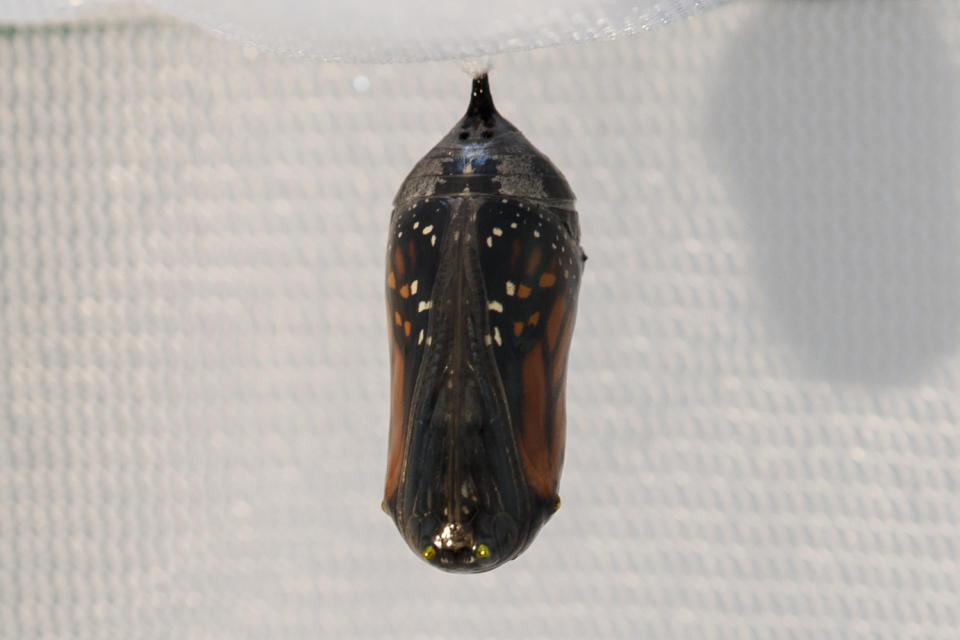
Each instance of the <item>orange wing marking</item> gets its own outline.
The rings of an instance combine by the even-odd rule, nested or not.
[[[566,299],[562,295],[554,304],[547,319],[546,334],[548,349],[553,349],[559,337],[564,321],[564,315],[566,308]]]
[[[525,358],[522,365],[523,396],[522,403],[522,429],[520,439],[520,452],[528,481],[536,493],[544,497],[552,497],[555,491],[555,479],[551,473],[547,437],[547,421],[546,408],[547,392],[542,345],[538,344]]]
[[[397,489],[400,479],[403,455],[404,435],[404,420],[405,412],[403,395],[404,381],[404,359],[398,346],[394,343],[392,358],[391,418],[386,480],[385,485],[385,497],[390,498]]]
[[[405,271],[405,266],[401,249],[398,247],[394,253],[394,267],[397,274],[401,279],[404,275]]]
[[[538,283],[540,288],[550,288],[555,284],[556,280],[556,276],[552,273],[545,273],[541,275]]]
[[[530,275],[534,274],[541,260],[541,250],[539,246],[535,246],[530,253],[526,266],[526,275]]]

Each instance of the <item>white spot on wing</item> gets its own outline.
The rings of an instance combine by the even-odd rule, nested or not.
[[[433,230],[433,225],[431,224],[432,225],[427,225],[422,231],[423,236],[424,235],[429,235]]]
[[[436,236],[434,235],[432,235],[430,240],[431,244],[431,246],[435,246],[436,242]]]
[[[498,327],[494,327],[494,339],[496,343],[500,346],[502,345],[502,339]]]
[[[412,227],[413,229],[417,229],[419,227],[420,223],[419,221],[415,221]]]
[[[410,291],[411,295],[415,295],[417,293],[418,287],[418,280],[415,280],[411,283],[410,287]]]
[[[485,334],[483,340],[484,338],[484,343],[486,346],[490,346],[492,344],[492,340],[490,334]]]
[[[422,312],[431,309],[432,305],[432,301],[429,300],[425,301],[420,301],[418,305],[418,312]]]
[[[493,235],[499,237],[503,235],[503,233],[502,229],[498,227],[494,227],[492,230]]]
[[[489,301],[488,304],[488,310],[495,311],[501,313],[503,312],[503,308],[502,304],[498,301]]]
[[[486,243],[488,247],[492,248],[493,241],[492,237],[488,236],[486,239]]]
[[[507,281],[506,284],[506,293],[508,296],[512,296],[515,294],[516,288],[515,284],[511,281]]]
[[[421,329],[418,336],[418,340],[417,345],[422,344],[424,340],[424,331],[425,330]]]

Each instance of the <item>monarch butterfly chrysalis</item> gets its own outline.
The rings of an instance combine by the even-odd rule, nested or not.
[[[388,242],[386,284],[388,321],[391,331],[392,406],[384,507],[414,552],[443,569],[454,571],[487,571],[519,555],[559,506],[558,487],[564,453],[566,367],[584,261],[574,195],[559,170],[494,108],[486,74],[475,77],[467,115],[413,168],[395,197]]]

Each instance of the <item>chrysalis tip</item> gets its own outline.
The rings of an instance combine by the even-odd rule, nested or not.
[[[488,75],[484,73],[473,78],[471,97],[467,113],[467,117],[479,117],[486,120],[496,113],[490,90]]]

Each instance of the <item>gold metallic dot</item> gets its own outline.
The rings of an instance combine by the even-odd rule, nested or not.
[[[476,556],[481,559],[489,558],[490,554],[490,551],[488,546],[484,544],[481,544],[477,546],[476,552]]]
[[[561,500],[559,496],[557,496],[555,504],[554,510],[557,511],[561,508],[562,504]]]
[[[435,558],[437,553],[436,549],[432,545],[428,545],[423,551],[422,554],[423,558],[429,561]]]

